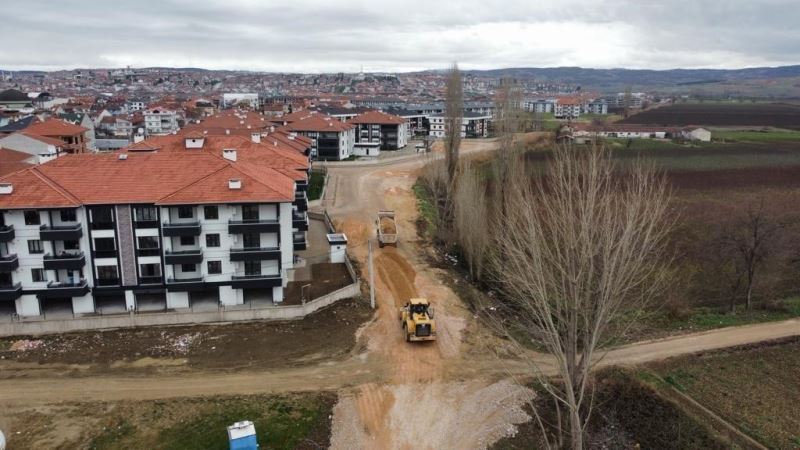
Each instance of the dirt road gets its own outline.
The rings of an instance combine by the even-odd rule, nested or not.
[[[453,292],[440,281],[438,269],[428,266],[423,255],[425,243],[417,239],[414,223],[417,213],[412,187],[417,171],[427,162],[426,156],[374,164],[331,167],[325,207],[349,239],[349,249],[366,269],[367,241],[375,236],[375,213],[382,208],[397,211],[400,246],[375,249],[376,287],[378,309],[376,318],[361,331],[367,349],[344,359],[296,368],[186,373],[175,375],[69,377],[48,375],[28,378],[0,378],[0,412],[64,401],[150,399],[217,394],[239,394],[334,389],[340,392],[340,399],[334,411],[332,448],[396,449],[483,448],[512,431],[515,424],[529,420],[521,406],[531,393],[506,380],[506,373],[523,369],[517,361],[499,362],[488,348],[500,343],[479,326]],[[684,354],[800,334],[800,320],[717,330],[624,346],[607,353],[600,364],[635,364]],[[425,296],[434,302],[440,338],[435,342],[411,345],[404,342],[396,309],[411,296]],[[464,141],[464,153],[478,153],[491,149],[492,141]],[[548,359],[537,354],[537,359],[546,367]]]

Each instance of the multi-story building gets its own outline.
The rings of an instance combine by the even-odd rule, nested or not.
[[[354,152],[355,136],[355,125],[348,123],[342,122],[330,116],[314,113],[294,121],[285,126],[287,130],[312,139],[311,154],[313,158],[324,160],[341,160],[349,158]]]
[[[33,121],[24,131],[26,134],[45,137],[57,140],[62,142],[61,148],[68,153],[83,153],[87,151],[87,139],[86,134],[89,129],[54,118],[50,118],[42,122]]]
[[[473,113],[465,112],[462,117],[461,134],[462,137],[472,138],[487,137],[488,133],[489,124],[491,120],[491,116],[483,113]],[[442,138],[446,136],[446,117],[442,114],[439,114],[430,116],[430,136]]]
[[[380,150],[395,150],[404,148],[407,144],[409,123],[401,117],[377,111],[369,111],[355,117],[348,122],[356,126],[354,149],[355,155],[370,156],[377,156]]]
[[[133,112],[142,111],[146,109],[146,103],[141,99],[130,99],[126,101],[125,105],[127,112],[131,113]]]
[[[561,97],[556,100],[554,107],[554,116],[557,118],[567,118],[565,119],[577,118],[580,116],[582,109],[582,103],[579,98],[569,97]]]
[[[176,111],[158,107],[149,109],[144,112],[144,117],[145,131],[147,135],[164,135],[173,133],[179,131],[178,115]]]
[[[13,301],[15,312],[21,316],[39,316],[52,307],[70,308],[73,314],[95,313],[99,305],[115,304],[120,309],[184,309],[203,299],[214,298],[222,306],[240,305],[254,299],[280,304],[294,264],[294,250],[306,249],[305,231],[308,227],[306,197],[308,161],[294,150],[278,150],[238,137],[169,136],[145,140],[118,153],[71,155],[0,178],[0,300]]]
[[[523,102],[523,108],[525,111],[539,113],[553,113],[555,108],[556,101],[553,99],[531,99]]]

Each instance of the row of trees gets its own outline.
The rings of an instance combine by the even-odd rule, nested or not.
[[[495,121],[499,144],[489,170],[479,170],[468,162],[459,162],[461,89],[459,69],[454,65],[448,84],[445,161],[429,164],[421,178],[437,207],[438,239],[457,245],[474,279],[490,284],[501,293],[504,321],[492,322],[525,354],[529,339],[551,354],[561,382],[550,383],[534,360],[529,358],[531,374],[537,377],[558,406],[558,429],[567,431],[547,440],[550,447],[561,447],[566,436],[571,449],[585,448],[585,433],[592,408],[592,385],[590,375],[600,343],[609,338],[609,324],[638,309],[664,287],[668,272],[665,268],[666,241],[673,222],[667,215],[670,196],[664,177],[651,166],[636,163],[621,173],[606,150],[599,146],[588,149],[556,148],[542,175],[528,170],[516,134],[522,121],[517,92],[512,83],[506,83],[500,93]],[[543,422],[539,420],[544,436],[549,436]]]

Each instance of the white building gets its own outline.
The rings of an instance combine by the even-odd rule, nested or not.
[[[462,119],[461,132],[461,136],[471,138],[484,137],[488,137],[488,127],[491,120],[491,116],[486,114],[478,113],[464,113]],[[442,114],[430,115],[430,136],[441,138],[446,137],[446,117]]]
[[[146,110],[144,113],[145,129],[147,135],[162,135],[174,133],[179,131],[178,112],[162,108],[153,108]]]
[[[238,137],[215,139],[198,137],[168,136],[138,143],[122,153],[66,155],[47,164],[16,172],[0,179],[0,301],[12,301],[18,316],[38,316],[55,307],[66,308],[76,315],[95,313],[100,305],[114,305],[118,310],[185,309],[208,299],[222,306],[241,305],[255,298],[279,305],[283,299],[283,289],[291,279],[295,250],[306,249],[306,197],[308,161],[291,149],[284,152]]]
[[[311,156],[316,159],[327,160],[344,160],[354,154],[355,138],[355,125],[339,121],[333,117],[317,113],[313,113],[287,124],[284,130],[295,133],[312,139]]]
[[[378,111],[370,111],[359,115],[348,122],[356,126],[354,150],[356,155],[367,156],[377,156],[381,150],[396,150],[404,148],[408,144],[409,128],[409,122],[398,116]]]

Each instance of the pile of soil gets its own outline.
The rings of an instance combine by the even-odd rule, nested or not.
[[[221,325],[206,325],[161,327],[68,333],[35,338],[42,343],[25,350],[12,350],[16,341],[25,340],[25,337],[0,338],[0,359],[21,362],[76,364],[92,364],[105,369],[119,361],[131,361],[146,358],[170,359],[175,358],[186,359],[188,365],[195,368],[280,367],[295,366],[299,364],[314,363],[314,359],[335,357],[348,354],[355,345],[355,331],[373,315],[368,306],[358,300],[348,299],[300,320],[279,323],[271,322],[252,322]]]
[[[396,234],[397,230],[396,225],[394,219],[387,217],[382,217],[380,220],[380,228],[382,234]]]

